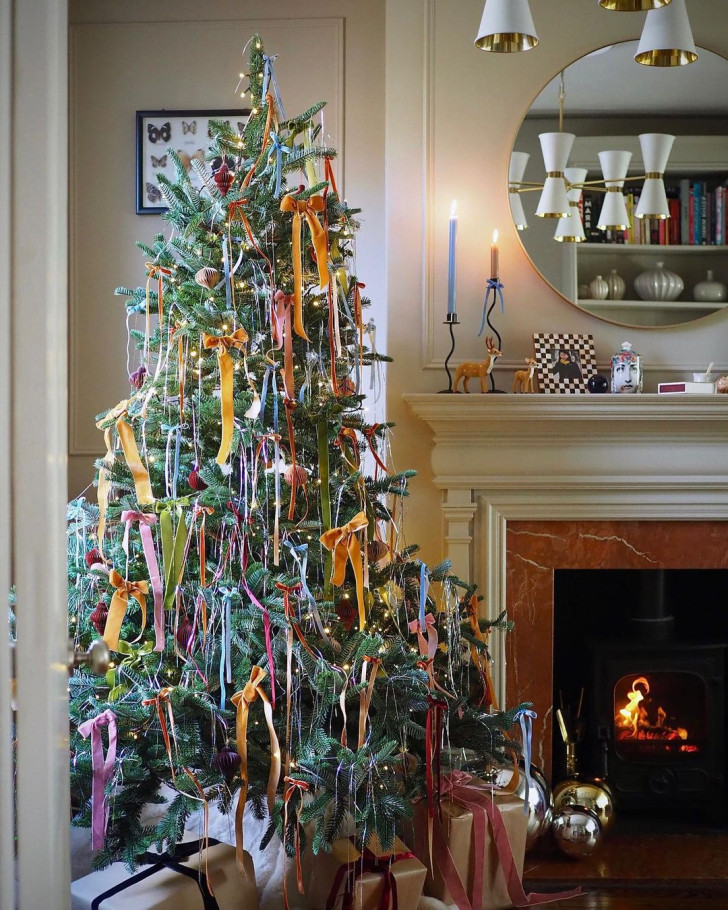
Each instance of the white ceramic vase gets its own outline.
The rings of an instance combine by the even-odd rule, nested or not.
[[[684,288],[684,283],[681,277],[675,273],[668,270],[664,267],[664,262],[657,262],[655,268],[643,272],[637,276],[634,282],[636,292],[640,299],[651,301],[674,301],[679,297]]]
[[[612,269],[606,279],[608,287],[608,299],[613,300],[622,300],[624,296],[626,288],[626,284],[623,278],[618,274],[616,269]]]
[[[601,275],[597,275],[589,284],[590,295],[592,300],[602,300],[607,299],[609,291],[609,286],[606,280]]]
[[[700,282],[694,287],[693,296],[695,301],[702,302],[720,302],[725,301],[728,295],[728,289],[725,283],[714,279],[714,274],[713,270],[707,270],[707,275],[705,280]]]

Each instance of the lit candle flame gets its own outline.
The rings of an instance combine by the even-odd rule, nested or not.
[[[450,218],[454,218],[457,217],[457,204],[456,200],[453,200],[451,204],[450,214]]]

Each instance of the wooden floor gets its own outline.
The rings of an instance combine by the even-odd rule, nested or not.
[[[550,910],[609,910],[704,910],[709,907],[713,910],[726,910],[728,906],[728,894],[713,894],[683,889],[666,889],[654,891],[634,889],[619,889],[606,891],[590,891],[569,900],[550,903],[544,906]]]

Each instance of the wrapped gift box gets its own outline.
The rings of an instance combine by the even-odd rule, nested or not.
[[[209,910],[214,906],[206,892],[203,898],[198,872],[206,873],[205,850],[200,851],[195,841],[194,851],[179,863],[193,873],[192,877],[173,868],[162,866],[152,873],[153,865],[143,865],[134,873],[129,873],[123,863],[115,863],[101,871],[92,873],[71,884],[72,910]],[[249,853],[245,853],[245,876],[237,868],[235,847],[211,841],[211,845],[207,851],[207,874],[218,910],[257,910],[258,902],[253,863]],[[181,853],[194,846],[189,843],[179,845]],[[114,893],[104,897],[110,890]]]
[[[413,857],[403,842],[396,838],[392,851],[383,851],[376,844],[372,844],[371,855],[363,859],[352,839],[340,838],[333,843],[331,852],[319,854],[313,858],[311,875],[306,892],[308,906],[313,910],[341,909],[347,887],[351,887],[353,899],[352,910],[389,910],[395,906],[400,910],[416,910],[421,896],[427,871],[420,861]],[[386,897],[388,869],[391,874],[389,885],[396,890],[396,905],[391,894],[388,901]],[[365,871],[374,864],[378,868]],[[406,858],[396,859],[403,854]]]

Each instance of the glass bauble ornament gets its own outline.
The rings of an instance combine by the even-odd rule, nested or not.
[[[583,806],[569,805],[555,811],[551,828],[555,842],[560,851],[569,858],[578,859],[584,858],[592,855],[600,848],[603,835],[602,826],[595,812],[589,808]]]
[[[589,284],[589,290],[591,299],[596,300],[602,300],[607,299],[609,291],[609,286],[607,282],[601,275],[597,275]]]
[[[590,393],[595,394],[603,394],[609,391],[609,380],[604,375],[596,373],[592,375],[587,382],[587,388]]]
[[[677,274],[666,269],[663,262],[657,262],[655,268],[643,272],[636,277],[634,283],[636,292],[640,299],[651,301],[674,301],[679,297],[684,288],[683,279]]]
[[[548,831],[551,825],[553,814],[553,802],[551,789],[544,776],[538,767],[530,765],[531,786],[528,791],[528,816],[526,842],[526,851],[532,849],[542,835]],[[518,797],[525,800],[527,783],[522,760],[516,770],[513,765],[491,765],[487,778],[499,789],[510,789],[514,772],[518,774],[518,783],[513,792]]]
[[[228,779],[234,776],[241,764],[241,756],[234,750],[227,745],[222,747],[218,753],[212,758],[211,763],[212,767]]]
[[[554,814],[568,806],[580,806],[588,808],[596,815],[604,832],[608,831],[613,824],[615,815],[613,794],[608,784],[602,779],[576,775],[561,782],[554,787],[553,796]]]
[[[608,287],[608,300],[622,300],[626,290],[626,284],[623,278],[618,274],[616,269],[612,269],[606,279]]]
[[[713,270],[707,270],[706,279],[695,285],[693,292],[693,297],[695,301],[702,302],[722,302],[726,300],[728,295],[728,288],[725,283],[715,279]]]

